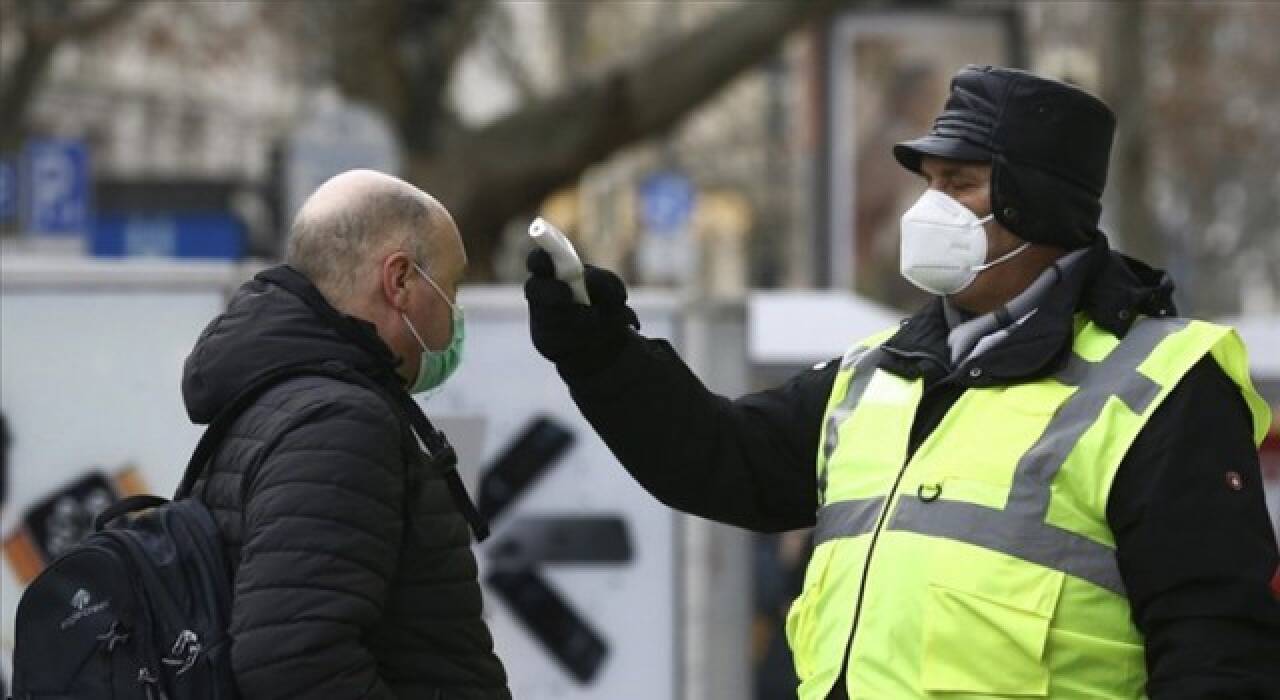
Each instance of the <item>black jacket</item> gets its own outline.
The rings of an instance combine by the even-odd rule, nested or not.
[[[1258,455],[1252,441],[1250,416],[1238,388],[1208,357],[1190,371],[1156,411],[1126,455],[1113,485],[1106,516],[1116,537],[1119,564],[1137,626],[1145,636],[1151,698],[1158,700],[1177,698],[1280,698],[1280,605],[1268,588],[1280,562],[1263,497]],[[579,407],[630,473],[660,501],[683,511],[762,532],[813,526],[817,507],[816,458],[821,421],[840,362],[834,360],[797,375],[783,386],[731,400],[708,392],[666,342],[634,335],[610,369],[585,377],[562,372]],[[1005,384],[1042,377],[1060,368],[1071,348],[1073,312],[1083,310],[1107,330],[1123,336],[1137,314],[1170,315],[1172,284],[1161,273],[1109,250],[1104,236],[1055,286],[1036,314],[998,345],[958,370],[950,366],[946,343],[948,327],[937,299],[907,321],[884,346],[889,352],[880,367],[904,376],[924,378],[926,390],[914,423],[910,449],[913,453],[967,387]],[[1244,488],[1235,491],[1227,472],[1239,473]]]
[[[271,371],[290,366],[323,364],[372,379],[373,386],[315,376],[288,379],[265,392],[236,422],[193,492],[214,511],[234,573],[232,664],[245,700],[274,698],[469,699],[509,698],[503,667],[493,652],[491,635],[481,616],[481,595],[469,531],[440,475],[429,468],[403,410],[397,410],[396,391],[404,398],[391,353],[367,323],[337,314],[299,274],[279,268],[307,291],[311,304],[286,289],[258,278],[245,284],[203,333],[186,363],[182,390],[191,420],[206,424],[243,389]]]

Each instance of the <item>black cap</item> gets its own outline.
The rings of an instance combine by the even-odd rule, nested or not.
[[[970,161],[988,161],[993,163],[991,196],[994,216],[1006,228],[1028,241],[1077,248],[1088,244],[1096,234],[1115,123],[1114,114],[1101,100],[1076,87],[1016,69],[970,65],[961,70],[952,78],[949,97],[928,135],[894,145],[893,154],[904,167],[918,173],[923,155]]]

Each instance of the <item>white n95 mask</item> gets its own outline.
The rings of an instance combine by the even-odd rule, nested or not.
[[[967,288],[980,272],[1010,259],[1031,245],[1026,243],[993,261],[985,262],[988,251],[987,238],[984,225],[993,219],[993,214],[980,219],[967,207],[941,191],[930,189],[925,191],[916,203],[902,215],[901,224],[900,271],[905,279],[926,292],[942,296],[956,294]]]

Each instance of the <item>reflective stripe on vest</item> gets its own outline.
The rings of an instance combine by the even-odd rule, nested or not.
[[[849,417],[865,391],[874,372],[868,370],[875,367],[881,357],[883,351],[878,348],[867,348],[863,346],[857,346],[842,358],[841,367],[842,372],[861,366],[865,371],[856,372],[848,387],[845,397],[836,408],[828,413],[819,470],[817,481],[818,485],[819,505],[825,504],[826,482],[826,466],[838,446],[839,426]],[[822,530],[823,513],[820,509],[818,513],[819,530]]]
[[[887,527],[968,542],[1072,574],[1119,594],[1124,593],[1112,548],[1043,521],[1049,505],[1051,483],[1072,449],[1102,411],[1103,404],[1115,395],[1136,414],[1142,415],[1161,387],[1136,369],[1166,337],[1186,326],[1186,321],[1138,324],[1120,347],[1096,364],[1073,353],[1066,367],[1055,376],[1056,380],[1079,389],[1055,415],[1035,445],[1019,461],[1007,505],[1003,510],[957,501],[924,502],[904,495]],[[815,545],[833,538],[856,536],[871,531],[884,498],[835,503],[819,509]],[[874,372],[856,373],[845,400],[830,414],[825,454],[828,460],[835,450],[838,424],[851,414]],[[861,359],[874,361],[880,350],[864,353]]]
[[[817,514],[817,523],[813,534],[815,547],[830,540],[845,537],[854,537],[871,532],[874,528],[878,517],[885,502],[884,496],[864,499],[856,499],[841,501],[822,507]]]

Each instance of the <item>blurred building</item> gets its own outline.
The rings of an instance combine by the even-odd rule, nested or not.
[[[36,131],[44,135],[84,138],[89,141],[99,177],[218,178],[260,181],[268,178],[272,144],[296,117],[302,88],[296,42],[261,20],[261,10],[251,3],[158,3],[145,4],[132,18],[80,44],[69,43],[58,50],[45,85],[31,112]]]

